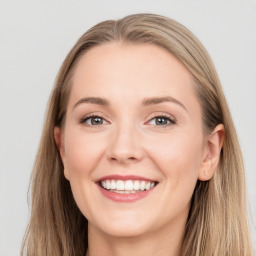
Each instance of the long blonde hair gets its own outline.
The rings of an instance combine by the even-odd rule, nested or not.
[[[76,65],[83,54],[94,46],[108,42],[115,41],[133,44],[154,44],[166,49],[185,65],[194,78],[194,87],[201,106],[204,128],[205,132],[210,132],[221,122],[225,127],[225,134],[224,143],[219,164],[213,178],[207,182],[198,181],[194,191],[181,250],[181,256],[252,256],[247,219],[244,170],[242,157],[235,129],[219,79],[213,64],[207,52],[195,36],[185,27],[173,20],[162,16],[151,14],[134,14],[119,20],[110,20],[97,24],[85,33],[78,41],[67,56],[62,65],[58,74],[49,103],[41,140],[33,171],[31,183],[32,203],[31,216],[22,247],[22,255],[39,256],[73,256],[85,255],[87,247],[87,220],[80,212],[73,198],[69,182],[64,178],[63,167],[54,138],[54,127],[63,125],[72,82],[72,78]]]

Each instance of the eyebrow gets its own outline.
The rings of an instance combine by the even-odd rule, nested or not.
[[[159,104],[165,102],[169,102],[177,104],[183,108],[184,110],[188,112],[187,108],[179,101],[176,99],[170,96],[165,96],[167,97],[155,97],[147,98],[142,101],[142,105],[145,106],[147,106]],[[79,105],[85,103],[94,104],[102,106],[110,106],[110,102],[107,99],[98,97],[84,97],[86,98],[82,98],[74,105],[73,109],[77,107]]]
[[[188,112],[187,108],[179,101],[176,99],[170,96],[165,96],[167,97],[154,97],[146,99],[143,100],[142,105],[146,106],[158,104],[165,102],[169,102],[177,104],[182,107],[182,108]]]
[[[79,105],[83,103],[87,103],[99,105],[104,106],[109,106],[110,104],[108,100],[104,98],[96,97],[85,97],[87,98],[82,98],[74,105],[73,109],[77,107]]]

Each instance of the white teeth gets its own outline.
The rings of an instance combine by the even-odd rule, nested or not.
[[[114,190],[116,191],[111,191],[113,192],[121,194],[125,194],[136,193],[135,191],[122,191]]]
[[[136,191],[142,191],[151,189],[157,184],[154,182],[145,181],[135,180],[126,180],[128,181],[120,180],[115,180],[111,179],[113,180],[105,180],[100,183],[102,187],[113,192],[120,193],[136,193]]]
[[[116,185],[116,190],[124,190],[124,181],[122,180],[117,180]]]
[[[133,189],[137,191],[140,190],[140,182],[136,180],[135,182],[134,180]]]
[[[140,190],[143,190],[141,191],[145,190],[145,181],[142,181],[140,185]]]
[[[148,182],[145,187],[146,190],[149,190],[150,188],[150,182]]]
[[[109,189],[111,188],[111,185],[109,180],[107,180],[106,183],[106,188]]]
[[[129,180],[125,181],[125,189],[126,191],[131,190],[133,190],[133,184],[132,180]]]
[[[112,190],[116,189],[116,184],[114,180],[111,180],[111,188]]]

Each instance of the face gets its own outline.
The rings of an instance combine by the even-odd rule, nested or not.
[[[108,235],[117,236],[136,236],[151,232],[156,232],[168,227],[184,224],[188,214],[192,194],[201,171],[204,157],[204,139],[200,106],[193,89],[192,78],[190,74],[182,64],[167,51],[155,45],[128,45],[116,43],[110,43],[92,48],[81,58],[74,73],[71,92],[67,110],[65,125],[61,131],[57,128],[56,132],[59,136],[59,147],[64,166],[64,175],[70,182],[73,194],[77,204],[81,211],[88,220],[90,226]]]

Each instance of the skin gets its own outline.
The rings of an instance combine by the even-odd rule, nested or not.
[[[55,138],[58,145],[64,166],[65,177],[70,181],[73,194],[79,208],[88,220],[89,252],[90,256],[103,255],[125,256],[132,255],[161,255],[178,256],[190,206],[190,202],[197,180],[207,180],[211,178],[218,162],[223,140],[224,129],[222,125],[218,125],[212,133],[207,135],[203,134],[203,128],[200,105],[195,95],[192,83],[192,77],[188,71],[178,60],[165,50],[155,45],[130,45],[113,42],[95,47],[88,51],[80,60],[74,74],[70,98],[68,104],[65,124],[63,128],[55,127]],[[134,202],[115,202],[102,195],[95,181],[104,176],[113,174],[124,175],[136,175],[155,180],[158,184],[148,196]],[[147,105],[142,104],[146,98],[169,96],[176,100]],[[104,106],[90,102],[80,102],[84,97],[100,97],[108,100],[109,106]],[[93,125],[95,120],[89,119],[81,123],[89,113],[102,118],[99,125]],[[164,124],[159,124],[154,117],[165,116]]]

